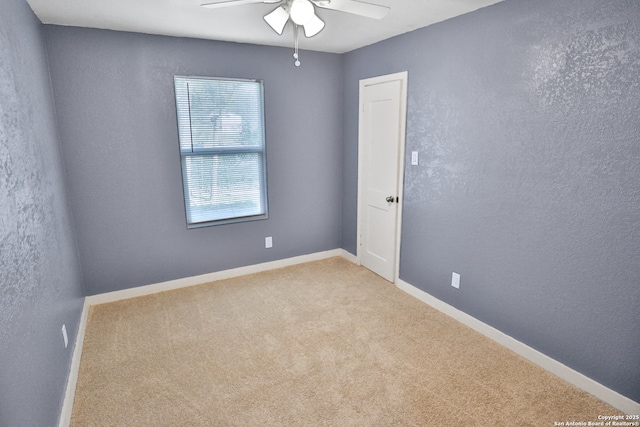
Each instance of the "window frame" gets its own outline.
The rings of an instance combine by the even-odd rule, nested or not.
[[[179,75],[174,75],[174,94],[176,105],[176,122],[178,133],[178,148],[180,159],[185,220],[188,229],[194,229],[212,226],[262,220],[269,219],[268,194],[266,126],[265,115],[264,81],[257,79],[248,79]],[[178,80],[195,81],[212,80],[212,81],[257,83],[259,87],[259,94],[262,147],[249,146],[201,148],[194,147],[192,130],[187,131],[191,142],[192,152],[184,152],[181,139],[183,130],[180,126],[180,120],[181,109],[178,98]],[[260,198],[263,212],[255,214],[229,217],[193,222],[189,222],[190,206],[190,197],[188,193],[188,182],[186,158],[204,158],[210,156],[225,157],[239,154],[258,154],[260,158]],[[191,120],[191,102],[188,98],[189,117]]]

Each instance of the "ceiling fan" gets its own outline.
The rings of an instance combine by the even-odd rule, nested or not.
[[[288,21],[291,20],[295,26],[302,26],[306,37],[310,38],[317,34],[324,28],[325,24],[315,13],[315,7],[343,12],[375,19],[381,19],[390,11],[389,7],[356,0],[221,0],[202,4],[201,7],[212,8],[217,8],[257,3],[274,4],[280,4],[276,9],[264,16],[264,21],[277,33],[281,36]]]

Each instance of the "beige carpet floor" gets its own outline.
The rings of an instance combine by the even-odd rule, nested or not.
[[[465,326],[408,295],[376,275],[341,258],[334,258],[158,294],[94,306],[90,310],[72,416],[71,426],[553,426],[555,422],[598,421],[597,416],[622,413],[583,392]]]

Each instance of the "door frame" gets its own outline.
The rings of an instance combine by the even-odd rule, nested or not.
[[[404,177],[406,133],[407,98],[408,70],[396,73],[359,80],[358,121],[358,167],[357,234],[357,249],[356,260],[358,265],[361,265],[362,225],[362,217],[364,210],[362,204],[364,203],[363,190],[363,171],[361,166],[363,165],[363,148],[364,144],[363,131],[363,123],[362,116],[364,104],[363,93],[365,87],[393,81],[401,81],[400,106],[400,124],[398,170],[397,183],[397,196],[399,199],[396,224],[396,230],[394,278],[393,283],[395,284],[399,277],[401,237],[402,233],[402,213],[404,200],[403,195]]]

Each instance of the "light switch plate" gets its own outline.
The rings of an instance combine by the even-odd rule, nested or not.
[[[419,161],[419,156],[418,151],[412,151],[411,156],[411,165],[418,165]]]

